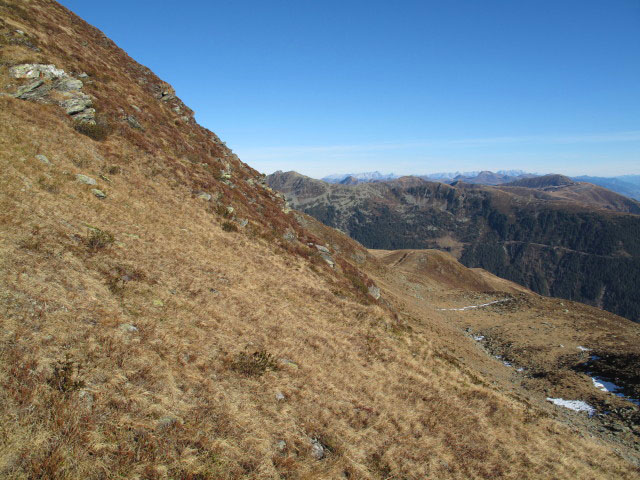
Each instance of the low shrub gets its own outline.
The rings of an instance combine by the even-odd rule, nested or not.
[[[104,141],[111,133],[113,129],[106,119],[97,117],[95,123],[78,121],[74,122],[74,129],[80,133],[96,141]]]
[[[261,376],[268,370],[278,370],[278,364],[272,355],[264,350],[259,350],[251,354],[244,352],[237,354],[231,364],[232,370],[247,376]]]
[[[84,240],[84,243],[89,250],[93,252],[104,249],[111,245],[114,241],[113,235],[108,232],[102,230],[97,228],[92,228],[87,236]]]
[[[228,221],[226,221],[222,223],[222,229],[227,232],[236,232],[239,230],[238,229],[237,225],[232,222]]]

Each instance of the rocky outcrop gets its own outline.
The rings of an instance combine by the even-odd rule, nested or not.
[[[50,104],[56,104],[63,108],[74,120],[83,123],[95,124],[95,110],[92,106],[93,102],[91,97],[82,91],[83,81],[68,74],[54,65],[38,64],[21,64],[10,68],[9,73],[12,78],[30,81],[18,87],[13,96],[18,99]]]

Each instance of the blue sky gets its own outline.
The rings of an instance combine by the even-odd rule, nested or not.
[[[640,2],[636,0],[561,0],[337,1],[245,1],[241,0],[162,2],[146,0],[97,2],[82,0],[62,0],[64,5],[103,31],[134,58],[174,86],[180,98],[195,111],[198,122],[217,133],[246,162],[260,171],[292,170],[318,177],[328,174],[377,170],[401,174],[512,168],[544,173],[611,175],[640,172]]]

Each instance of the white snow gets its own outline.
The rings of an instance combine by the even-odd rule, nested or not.
[[[586,352],[592,350],[590,349],[582,346],[578,346],[577,348],[578,350]]]
[[[621,393],[622,387],[598,377],[590,377],[595,387],[601,391],[611,393],[635,404],[640,406],[640,400],[628,397]]]
[[[555,398],[547,397],[546,400],[558,406],[561,406],[577,412],[581,412],[582,411],[587,412],[588,415],[591,416],[595,413],[595,409],[591,406],[585,402],[580,400],[567,400],[560,398]]]
[[[602,391],[607,392],[615,393],[619,391],[620,387],[610,382],[600,379],[596,377],[591,377],[593,383],[595,387]]]
[[[481,341],[485,339],[486,338],[482,335],[473,335],[473,339],[476,341]]]
[[[503,303],[512,299],[502,299],[478,305],[474,305],[458,308],[443,308],[437,309],[440,311],[464,311],[472,309],[479,308],[499,303]]]

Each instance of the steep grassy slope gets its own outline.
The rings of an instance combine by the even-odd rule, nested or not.
[[[466,266],[483,268],[542,294],[580,301],[603,308],[636,321],[640,321],[640,300],[634,288],[640,281],[640,216],[611,211],[622,197],[599,187],[574,184],[565,189],[551,186],[549,190],[521,187],[467,185],[463,183],[452,186],[406,177],[394,181],[359,185],[331,185],[302,176],[294,172],[272,174],[268,179],[270,186],[284,193],[292,206],[312,215],[328,225],[341,229],[366,246],[380,249],[435,248],[445,249],[455,255]],[[626,199],[633,207],[636,202]]]
[[[434,308],[414,309],[399,298],[404,292],[384,291],[379,302],[366,292],[373,282],[400,282],[400,278],[346,236],[286,209],[281,198],[261,183],[262,176],[244,164],[213,134],[198,126],[171,89],[96,31],[52,0],[0,1],[1,29],[0,112],[0,478],[53,479],[408,478],[638,478],[634,452],[590,434],[579,422],[568,426],[542,398],[531,402],[488,369],[484,374],[475,367],[489,360]],[[11,77],[11,67],[26,63],[51,64],[83,82],[82,91],[91,96],[96,124],[73,118],[57,103],[66,99],[57,79],[40,77],[48,91],[34,101],[11,97],[34,80]]]

